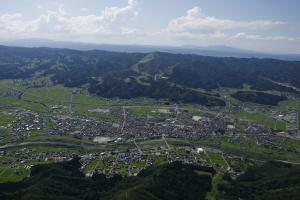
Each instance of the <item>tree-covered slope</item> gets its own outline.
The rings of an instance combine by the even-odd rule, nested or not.
[[[216,174],[215,170],[209,167],[202,167],[176,162],[159,166],[154,166],[144,170],[135,177],[123,177],[116,175],[111,178],[107,178],[101,174],[95,175],[91,178],[85,177],[79,170],[81,165],[77,158],[71,161],[59,163],[33,166],[30,177],[18,183],[10,183],[0,184],[0,200],[7,200],[90,200],[100,199],[115,200],[127,199],[136,200],[197,200],[206,199],[212,190],[212,179]],[[273,200],[298,199],[300,190],[300,166],[273,161],[257,166],[253,166],[235,180],[231,179],[229,175],[224,175],[214,189],[216,199],[232,200],[239,199],[252,200],[256,199]]]
[[[219,188],[221,194],[223,194],[218,197],[221,199],[227,199],[236,200],[240,199],[255,200],[274,200],[299,199],[300,195],[300,166],[278,162],[273,161],[265,164],[261,166],[255,166],[247,170],[243,175],[239,177],[235,180],[231,180],[223,181]]]
[[[273,90],[288,93],[299,94],[300,82],[300,62],[286,61],[267,59],[218,58],[195,55],[189,55],[162,53],[150,53],[146,54],[138,53],[121,53],[101,51],[80,51],[64,49],[36,48],[26,48],[8,47],[0,46],[0,79],[12,79],[44,77],[44,76],[51,77],[53,84],[62,84],[68,87],[87,87],[91,93],[106,97],[117,97],[122,98],[145,97],[160,99],[167,99],[171,101],[189,103],[196,103],[209,106],[220,106],[225,105],[224,101],[218,96],[203,92],[197,89],[211,90],[222,87],[241,88],[246,84],[255,90]]]
[[[132,178],[126,179],[118,185],[112,191],[108,193],[107,198],[110,199],[126,199],[126,196],[128,199],[137,200],[144,199],[150,200],[163,199],[182,200],[205,199],[206,195],[212,188],[211,184],[212,178],[215,173],[214,169],[207,167],[203,167],[186,164],[183,164],[179,162],[175,162],[170,164],[150,168],[143,171],[136,177]]]
[[[261,92],[243,91],[239,91],[231,95],[231,96],[241,101],[246,102],[250,102],[260,104],[275,106],[281,101],[287,100],[287,97],[283,96],[275,95],[267,93]]]
[[[18,183],[0,184],[0,199],[5,200],[36,200],[55,199],[74,200],[89,199],[93,200],[98,199],[148,199],[146,200],[167,199],[173,200],[186,199],[195,200],[204,199],[206,194],[211,188],[211,177],[214,173],[214,170],[210,168],[200,168],[195,166],[182,164],[178,162],[149,169],[142,172],[137,177],[131,177],[123,178],[117,175],[111,178],[107,178],[103,175],[96,175],[91,178],[86,178],[79,170],[80,164],[77,159],[73,161],[55,164],[35,166],[32,170],[30,177]],[[208,171],[201,174],[196,171]]]

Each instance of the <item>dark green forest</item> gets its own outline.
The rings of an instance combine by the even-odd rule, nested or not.
[[[271,161],[267,163],[260,166],[255,166],[250,168],[242,175],[235,180],[229,179],[231,178],[225,176],[222,182],[219,187],[220,195],[220,199],[227,199],[236,200],[240,199],[255,200],[259,199],[264,200],[286,200],[288,199],[293,200],[299,199],[300,195],[300,166],[275,161]]]
[[[51,199],[59,200],[104,199],[124,199],[139,200],[143,199],[152,200],[198,200],[205,199],[208,192],[212,191],[212,179],[216,173],[214,169],[209,167],[203,167],[177,162],[154,167],[150,167],[142,171],[135,177],[122,177],[118,175],[108,178],[101,174],[95,174],[90,178],[85,176],[79,170],[81,165],[77,157],[71,161],[59,163],[39,165],[33,167],[30,176],[22,181],[17,183],[10,183],[0,184],[0,200],[12,200],[16,199],[20,200]],[[221,181],[217,186],[217,199],[226,199],[230,200],[241,199],[249,200],[256,199],[272,200],[283,199],[297,199],[300,194],[300,166],[272,161],[261,165],[249,168],[245,173],[234,180],[227,174],[224,175]]]
[[[170,101],[186,103],[195,103],[208,106],[224,106],[225,102],[222,98],[209,92],[212,90],[222,88],[235,88],[239,89],[244,87],[244,85],[249,85],[251,90],[262,91],[276,91],[284,94],[287,93],[299,95],[299,91],[295,87],[300,88],[300,62],[294,61],[287,61],[268,59],[242,58],[220,58],[195,55],[188,55],[164,53],[159,52],[143,54],[144,53],[121,53],[101,51],[80,51],[64,49],[38,48],[30,48],[10,47],[0,46],[0,79],[27,79],[39,77],[50,77],[53,84],[62,84],[68,87],[87,87],[90,93],[109,98],[114,97],[126,99],[137,97],[145,97],[159,99],[165,99]],[[267,102],[261,99],[251,101],[271,105],[278,104],[277,100],[271,102]],[[242,95],[238,94],[234,96],[243,101]],[[267,96],[261,95],[251,95],[253,96],[265,98]]]
[[[275,95],[262,92],[241,91],[239,91],[235,93],[231,96],[241,101],[267,105],[276,106],[281,101],[287,100],[287,97],[283,96]]]
[[[75,157],[72,161],[60,163],[44,165],[38,165],[33,167],[31,172],[30,177],[18,183],[14,183],[0,184],[0,199],[5,200],[10,200],[17,199],[21,200],[50,199],[60,199],[69,200],[89,199],[93,200],[98,199],[134,199],[138,200],[143,199],[170,199],[174,200],[191,199],[204,199],[207,192],[211,190],[211,178],[215,172],[212,168],[201,167],[184,164],[177,162],[167,165],[149,168],[143,171],[137,177],[122,177],[118,175],[108,178],[104,175],[100,174],[94,175],[90,178],[85,177],[79,170],[80,166],[79,159]],[[200,174],[196,171],[205,171],[206,173]]]

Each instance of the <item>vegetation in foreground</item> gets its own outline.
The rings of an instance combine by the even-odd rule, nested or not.
[[[65,162],[40,165],[34,166],[29,177],[20,182],[12,183],[0,184],[0,198],[4,200],[9,199],[31,200],[38,199],[68,199],[72,200],[83,199],[151,199],[155,200],[162,199],[191,199],[228,199],[232,200],[237,199],[297,199],[300,194],[300,166],[272,161],[259,166],[254,166],[250,168],[242,175],[235,180],[231,179],[229,175],[216,174],[215,169],[208,167],[202,167],[176,162],[148,168],[139,173],[137,177],[122,177],[118,175],[108,178],[101,174],[95,174],[90,178],[84,177],[83,173],[79,171],[80,165],[79,158],[76,158],[71,161]]]
[[[5,199],[59,199],[147,199],[204,199],[207,192],[211,190],[211,178],[216,172],[211,168],[200,167],[184,164],[177,162],[170,164],[144,170],[137,177],[129,177],[123,178],[118,175],[108,178],[101,174],[95,175],[91,178],[87,178],[78,170],[81,166],[78,158],[68,162],[44,165],[38,165],[33,167],[29,178],[17,183],[0,184],[0,198]],[[203,171],[207,173],[199,173]]]

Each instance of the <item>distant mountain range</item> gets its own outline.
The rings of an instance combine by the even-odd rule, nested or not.
[[[287,61],[271,59],[243,58],[222,58],[194,55],[166,53],[162,52],[148,53],[125,53],[96,50],[84,51],[53,48],[33,48],[0,46],[0,79],[22,79],[43,80],[50,77],[53,84],[62,84],[67,87],[86,87],[90,93],[107,98],[117,98],[128,99],[142,97],[167,100],[171,102],[186,103],[195,103],[207,106],[224,106],[225,102],[223,98],[213,91],[223,88],[232,88],[241,89],[246,85],[250,86],[250,89],[258,91],[277,91],[283,94],[287,93],[299,95],[300,81],[300,61]],[[232,97],[240,100],[269,105],[277,105],[278,102],[287,99],[283,97],[262,93],[248,93],[238,93]],[[42,82],[39,87],[46,86]]]
[[[206,56],[223,57],[251,58],[268,58],[286,60],[296,61],[300,61],[300,54],[277,54],[265,53],[247,50],[225,46],[205,46],[207,47],[184,45],[186,46],[162,46],[140,45],[122,45],[102,44],[86,43],[78,42],[56,41],[44,39],[21,39],[23,40],[18,40],[3,42],[0,43],[1,45],[19,47],[39,47],[62,48],[80,50],[84,51],[91,50],[102,50],[116,52],[139,53],[163,52],[179,54],[194,54]]]

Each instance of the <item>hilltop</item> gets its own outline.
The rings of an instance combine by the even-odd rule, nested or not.
[[[137,97],[145,97],[157,99],[165,99],[179,103],[195,103],[207,106],[225,106],[225,101],[218,93],[213,91],[222,88],[233,88],[242,89],[245,85],[249,86],[251,90],[264,91],[274,91],[281,94],[289,93],[298,95],[300,86],[300,62],[294,61],[286,61],[269,59],[225,58],[208,57],[204,56],[163,53],[159,52],[151,53],[119,53],[95,50],[91,51],[83,51],[64,49],[7,47],[1,45],[0,50],[0,79],[38,79],[42,80],[40,86],[46,86],[46,78],[52,82],[48,84],[62,84],[67,87],[86,87],[90,93],[107,98],[112,98],[116,97],[126,99]],[[255,93],[251,93],[247,95],[253,96],[252,101],[257,102],[261,102]],[[274,99],[280,99],[275,93]],[[270,102],[270,106],[278,102]]]

